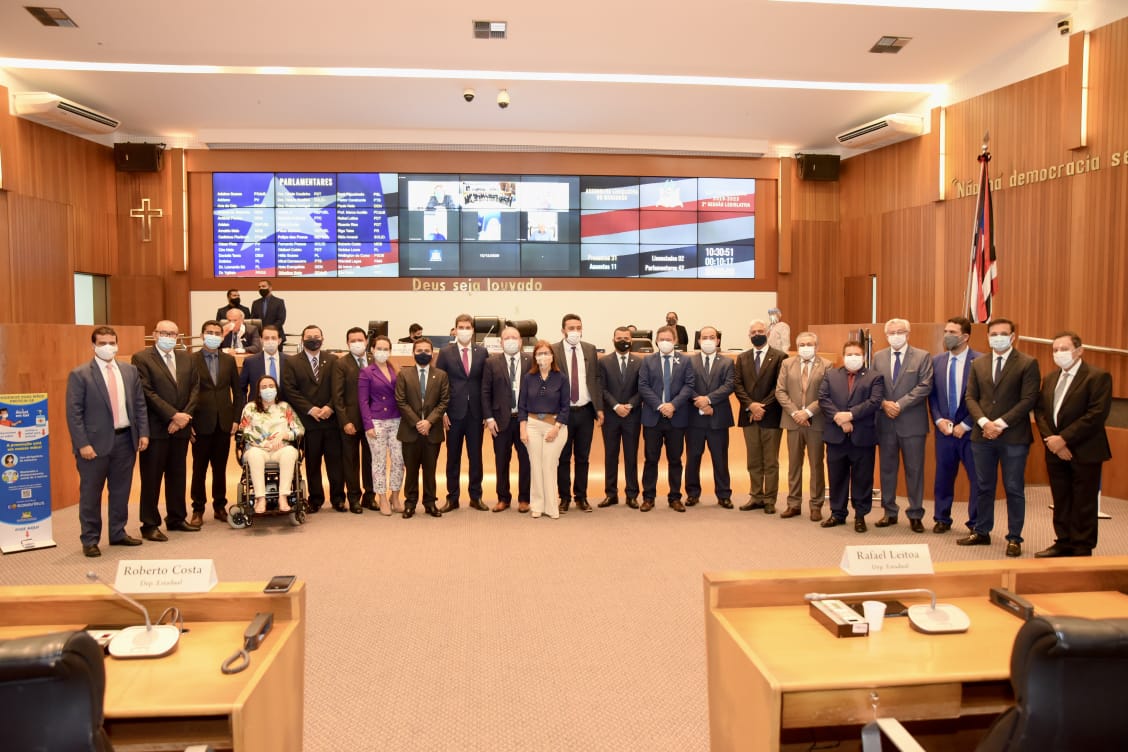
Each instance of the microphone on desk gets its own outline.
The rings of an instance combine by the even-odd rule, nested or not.
[[[970,626],[970,619],[964,611],[955,605],[947,604],[937,604],[935,592],[924,588],[838,593],[833,594],[821,593],[808,593],[804,596],[807,601],[837,600],[849,598],[865,598],[903,596],[925,594],[929,596],[931,601],[929,607],[921,604],[908,607],[907,613],[911,626],[918,631],[930,634],[953,633],[966,632]]]
[[[108,651],[112,657],[124,659],[131,658],[152,658],[161,657],[170,653],[177,647],[181,630],[177,625],[153,625],[148,611],[143,604],[132,598],[108,582],[101,580],[95,572],[89,571],[86,575],[87,579],[93,582],[100,582],[108,587],[116,594],[140,612],[145,617],[145,625],[124,628],[110,640]]]

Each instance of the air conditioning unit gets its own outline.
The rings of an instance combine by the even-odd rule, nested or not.
[[[113,132],[120,126],[120,121],[96,110],[47,92],[24,92],[13,94],[11,100],[11,112],[15,115],[60,130],[77,135],[106,134]]]
[[[923,116],[906,114],[891,114],[846,131],[837,135],[837,141],[845,147],[859,149],[880,147],[922,135],[924,131]]]

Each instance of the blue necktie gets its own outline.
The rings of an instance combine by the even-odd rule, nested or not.
[[[275,359],[276,356],[268,356],[269,371],[269,375],[277,381],[277,375]]]
[[[895,361],[892,372],[892,378],[895,383],[899,376],[901,369],[901,352],[895,352]]]
[[[663,358],[663,395],[662,402],[666,403],[670,401],[671,378],[671,373],[670,356],[666,354]]]
[[[950,357],[949,362],[948,385],[948,396],[949,418],[954,422],[959,402],[959,396],[957,392],[956,379],[956,374],[957,358]]]

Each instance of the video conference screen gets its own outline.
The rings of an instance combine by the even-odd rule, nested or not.
[[[215,277],[566,277],[748,279],[755,278],[755,179],[361,173],[214,173],[213,178]]]

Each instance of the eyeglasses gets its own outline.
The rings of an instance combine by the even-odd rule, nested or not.
[[[172,331],[167,331],[157,330],[156,333],[158,336],[171,337],[178,337],[178,332],[174,330]]]

